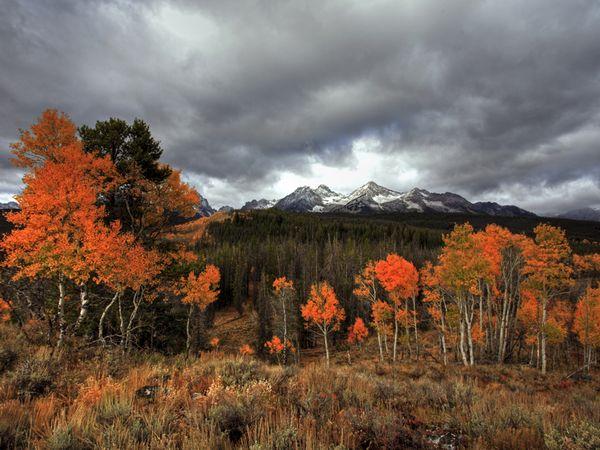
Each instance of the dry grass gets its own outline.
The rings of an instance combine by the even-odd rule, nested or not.
[[[341,448],[530,448],[573,449],[600,448],[600,385],[596,373],[591,380],[562,381],[563,374],[554,373],[545,378],[529,368],[482,366],[466,370],[459,367],[446,368],[432,363],[377,364],[365,357],[350,365],[340,363],[328,370],[319,363],[281,368],[250,358],[215,352],[203,354],[193,360],[155,355],[134,355],[123,357],[117,353],[95,350],[80,354],[71,353],[52,360],[45,348],[22,345],[15,335],[7,349],[19,355],[0,376],[0,448],[45,448],[49,449],[122,448],[196,449],[201,448],[304,449]],[[30,388],[25,394],[23,388],[50,376],[50,384],[37,391]],[[5,329],[0,338],[7,338]]]

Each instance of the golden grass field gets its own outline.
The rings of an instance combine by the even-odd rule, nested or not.
[[[597,373],[565,377],[568,373],[557,371],[544,377],[535,369],[522,366],[477,366],[467,369],[457,365],[445,367],[430,361],[404,361],[394,365],[378,363],[368,348],[352,350],[350,365],[346,351],[336,353],[330,370],[314,355],[301,364],[284,367],[220,349],[188,358],[144,353],[124,355],[118,350],[89,349],[71,350],[55,356],[47,346],[27,344],[13,326],[3,325],[0,329],[0,370],[0,448],[82,449],[93,448],[227,449],[232,448],[273,449],[345,449],[362,448],[589,449],[600,448],[600,384]]]

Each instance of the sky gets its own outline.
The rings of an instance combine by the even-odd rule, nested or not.
[[[254,198],[280,198],[300,186],[325,184],[344,194],[371,180],[401,192],[416,186],[435,192],[455,192],[471,200],[514,204],[538,213],[553,213],[586,206],[600,207],[600,2],[595,0],[411,1],[254,0],[250,1],[0,0],[0,201],[7,201],[21,189],[20,174],[10,163],[9,144],[47,108],[56,108],[69,114],[76,123],[90,125],[110,117],[145,120],[164,148],[163,160],[182,170],[185,178],[214,206],[239,206]]]

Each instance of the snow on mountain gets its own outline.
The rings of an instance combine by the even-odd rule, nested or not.
[[[331,190],[327,185],[321,184],[314,191],[317,195],[321,197],[321,201],[322,201],[324,205],[339,204],[343,202],[344,196]]]
[[[263,199],[265,198],[258,200],[255,199],[251,201],[247,202],[242,206],[241,210],[267,209],[272,207],[276,204],[277,200],[275,199],[271,200]]]
[[[534,217],[534,214],[512,205],[502,205],[492,202],[480,202],[472,203],[463,197],[450,192],[440,193],[435,193],[419,188],[414,188],[406,192],[400,192],[381,186],[374,182],[370,181],[347,195],[339,194],[323,184],[315,188],[304,186],[298,188],[286,196],[278,200],[259,199],[247,202],[241,209],[248,210],[276,208],[284,211],[321,213],[325,212],[346,213],[391,213],[395,212],[450,213],[477,214],[497,216],[520,217]],[[199,210],[200,214],[205,216],[212,215],[215,211],[203,197]],[[233,210],[224,206],[223,210]]]
[[[299,212],[321,212],[329,210],[332,205],[336,205],[343,200],[343,196],[333,191],[325,185],[321,185],[315,189],[306,186],[298,187],[295,191],[279,200],[274,206],[275,208],[288,211]]]
[[[227,205],[220,207],[218,210],[218,212],[223,212],[230,213],[234,211],[234,208],[228,205]]]
[[[471,203],[462,196],[449,192],[443,193],[433,193],[423,189],[415,188],[407,192],[400,192],[381,186],[374,182],[370,181],[346,196],[335,192],[325,185],[321,185],[316,188],[304,186],[297,189],[277,202],[274,207],[283,210],[297,212],[332,212],[355,213],[390,212],[433,212],[478,214],[516,216],[533,216],[534,214],[514,206],[503,206],[496,203],[488,202]]]
[[[383,203],[394,200],[400,197],[403,194],[381,186],[372,181],[371,181],[355,190],[346,197],[346,203],[358,199],[366,199],[375,201],[377,203]]]

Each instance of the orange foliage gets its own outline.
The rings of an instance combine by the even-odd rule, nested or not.
[[[283,276],[274,280],[273,285],[276,295],[278,295],[283,291],[287,289],[293,289],[293,281],[289,280],[284,276]]]
[[[200,203],[200,197],[194,188],[182,181],[180,171],[172,170],[166,180],[159,184],[150,181],[143,177],[142,171],[136,170],[131,175],[134,179],[131,183],[134,187],[131,194],[137,201],[142,210],[141,222],[138,226],[155,234],[164,232],[166,228],[174,232],[166,236],[174,240],[174,235],[181,227],[174,224],[170,214],[175,213],[182,217],[192,217],[195,213],[195,207]]]
[[[354,295],[361,299],[374,303],[377,299],[377,280],[375,268],[375,264],[373,261],[369,261],[363,269],[360,274],[355,276],[355,288],[353,291]]]
[[[133,236],[129,233],[121,233],[117,223],[110,228],[100,227],[87,230],[87,236],[85,248],[88,255],[87,259],[96,271],[95,282],[108,285],[116,292],[123,292],[127,287],[137,291],[141,286],[150,282],[162,271],[164,263],[163,259],[159,253],[153,250],[147,250],[134,240]]]
[[[526,339],[529,345],[534,343],[540,328],[541,316],[540,305],[533,292],[526,289],[522,289],[521,293],[522,301],[517,316],[520,322],[526,330]]]
[[[356,343],[361,344],[368,335],[368,330],[362,318],[357,317],[353,325],[348,328],[348,337],[347,339],[350,344]]]
[[[404,300],[418,294],[418,273],[414,265],[410,262],[396,254],[391,253],[387,256],[385,260],[378,261],[375,266],[375,271],[377,278],[389,294],[390,293],[397,300]]]
[[[458,295],[463,295],[467,293],[475,294],[479,293],[479,281],[489,270],[489,264],[484,257],[484,252],[473,235],[473,229],[471,225],[467,223],[462,225],[456,225],[451,233],[443,237],[444,245],[442,252],[439,258],[440,265],[439,270],[439,279],[441,284],[450,291]]]
[[[344,321],[345,315],[344,309],[341,307],[333,289],[327,281],[311,285],[310,297],[306,304],[301,307],[301,312],[303,319],[309,323],[313,323],[318,326],[321,330],[335,330],[339,329],[340,322]]]
[[[10,320],[11,315],[10,313],[11,309],[10,304],[6,301],[0,298],[0,322],[5,322],[9,320]]]
[[[574,330],[577,335],[580,342],[586,346],[595,347],[600,347],[600,288],[591,288],[590,286],[580,298],[577,304],[574,319]]]
[[[112,186],[118,175],[114,166],[108,158],[99,158],[84,152],[75,136],[65,137],[66,127],[74,133],[74,126],[65,126],[65,117],[53,113],[44,114],[31,133],[24,131],[19,142],[13,146],[13,150],[22,163],[32,166],[31,171],[24,176],[25,188],[22,194],[17,197],[21,210],[8,215],[8,219],[15,227],[11,233],[4,238],[2,245],[7,254],[5,264],[17,268],[15,278],[43,276],[63,275],[79,284],[87,281],[95,268],[90,258],[90,237],[119,231],[118,222],[108,231],[104,222],[105,214],[104,208],[96,203],[101,195]],[[49,131],[59,127],[58,136],[52,137]],[[56,119],[60,124],[46,123]]]
[[[286,348],[293,353],[295,349],[293,345],[289,339],[285,339],[285,343],[277,336],[273,336],[273,338],[265,343],[265,346],[268,350],[270,354],[277,354],[282,353]]]
[[[484,343],[485,335],[484,331],[481,326],[477,323],[473,325],[472,330],[472,338],[474,342],[478,344],[482,344]]]
[[[249,344],[245,344],[241,346],[239,350],[239,354],[243,356],[250,356],[254,354],[255,353],[251,346]]]
[[[210,304],[216,301],[219,291],[216,287],[220,281],[220,270],[215,266],[209,264],[200,274],[196,275],[191,271],[187,277],[182,277],[179,284],[176,289],[176,293],[183,296],[182,302],[189,305],[195,305],[201,310],[205,310]]]
[[[379,300],[372,304],[372,316],[374,327],[384,334],[389,334],[391,331],[391,325],[390,323],[393,319],[394,314],[392,306],[389,303]]]
[[[75,125],[66,114],[53,109],[49,109],[44,111],[36,123],[31,126],[29,130],[24,130],[20,132],[19,140],[11,145],[12,152],[15,156],[14,162],[18,167],[33,168],[41,165],[46,161],[57,161],[62,150],[66,147],[79,143],[76,134],[77,130]]]
[[[545,299],[553,293],[551,291],[570,285],[570,278],[573,272],[572,268],[569,264],[569,259],[571,255],[571,250],[564,231],[559,228],[546,224],[540,224],[534,229],[535,237],[535,242],[525,249],[526,265],[523,272],[528,276],[526,283],[528,288],[538,291]]]
[[[575,269],[579,272],[600,272],[600,254],[596,253],[595,254],[581,255],[573,255],[573,262]]]

